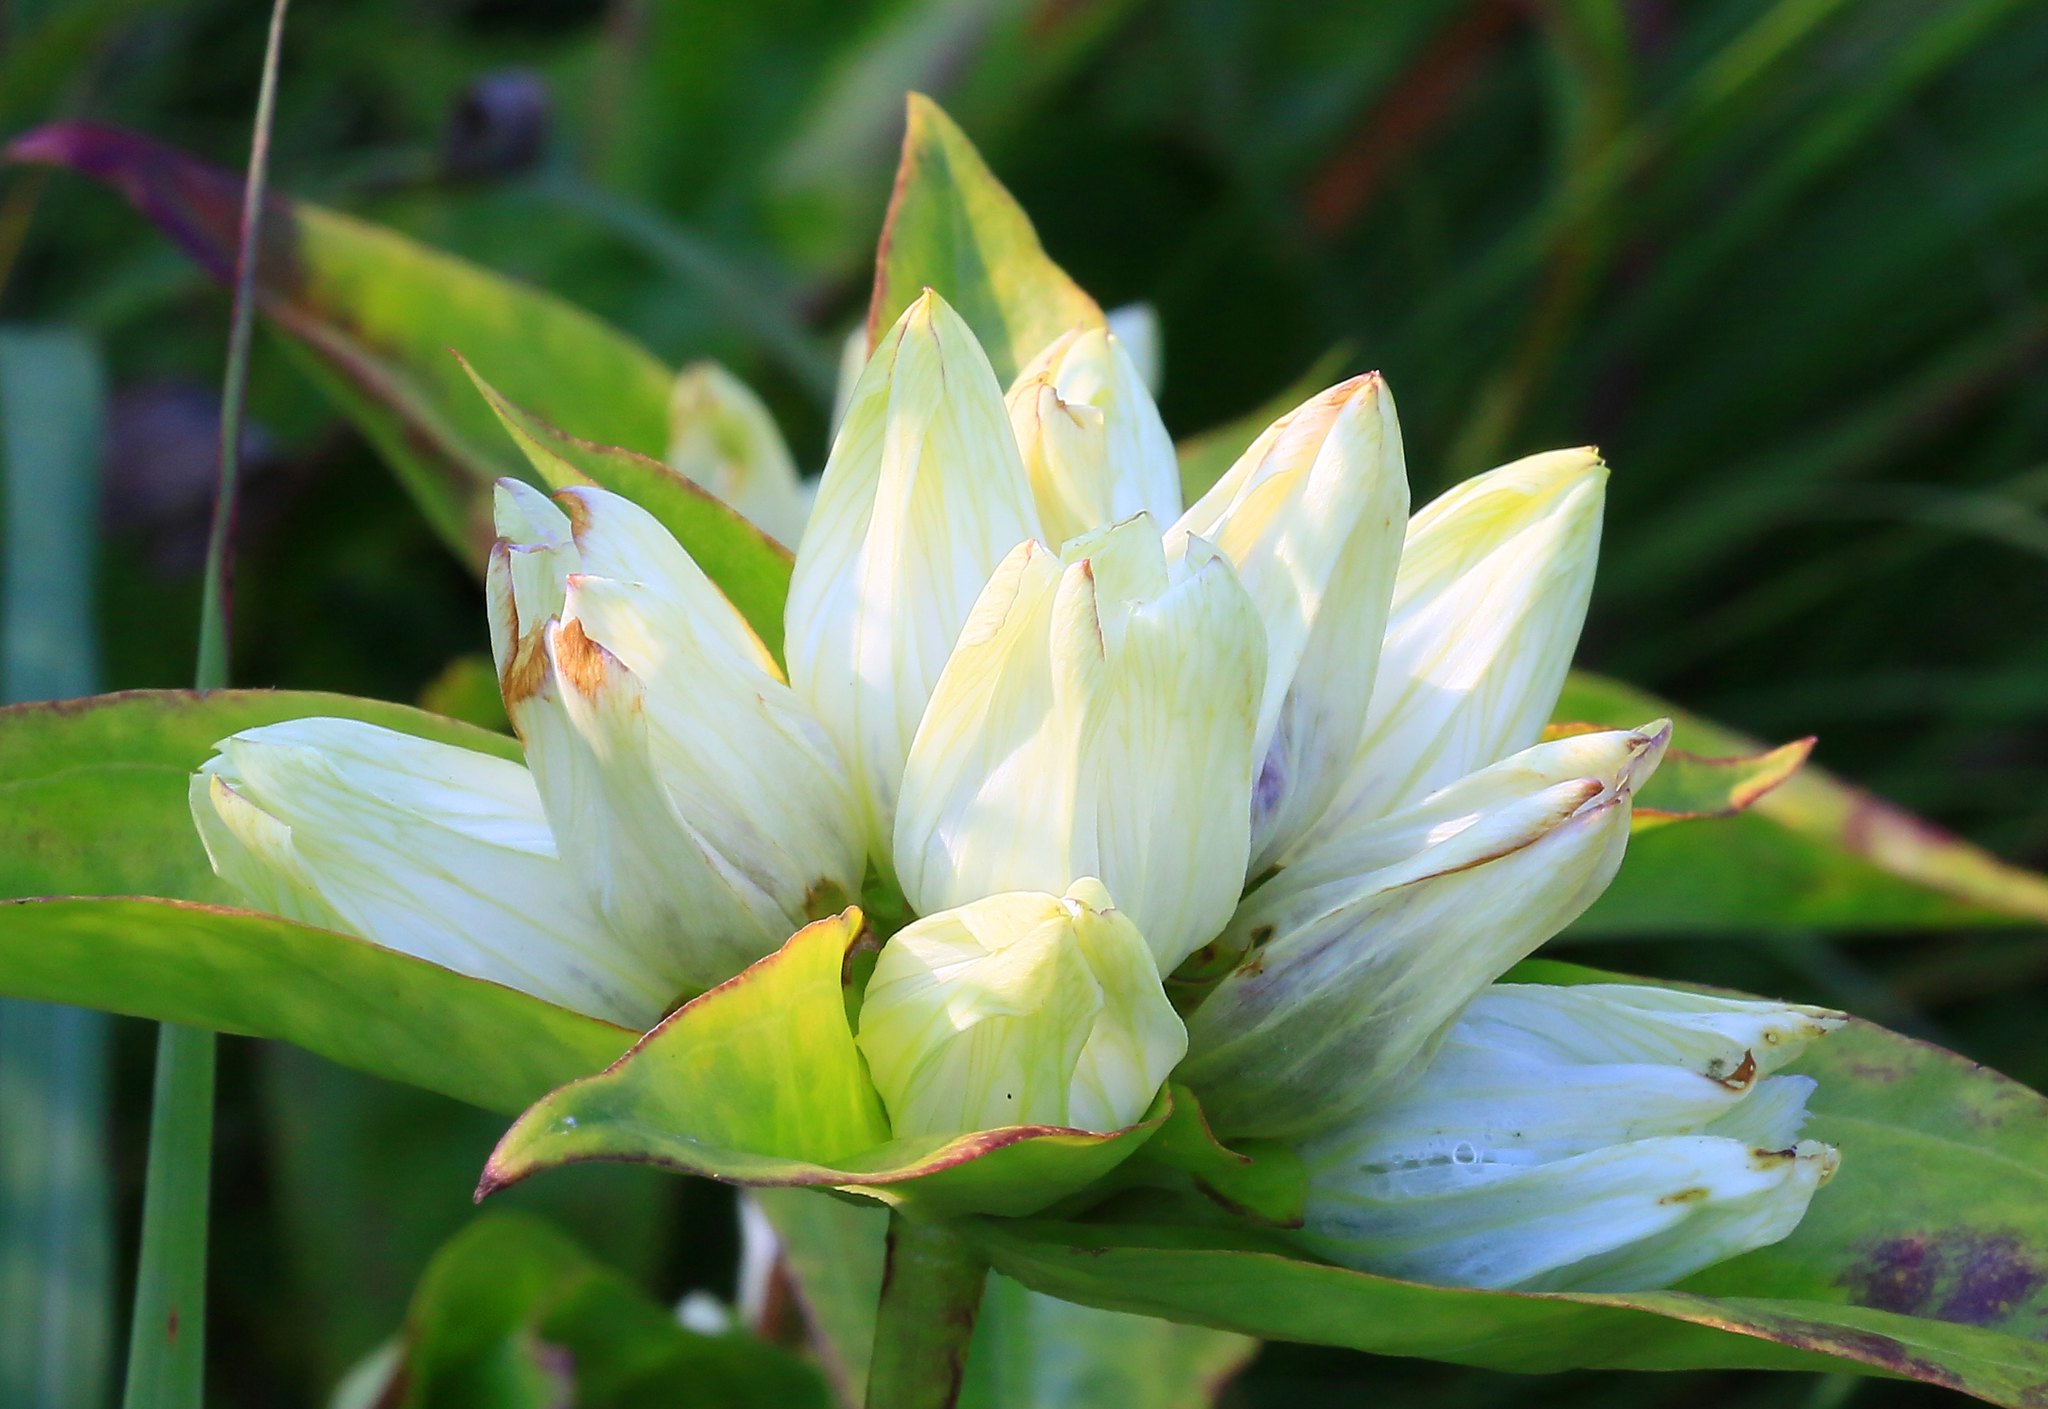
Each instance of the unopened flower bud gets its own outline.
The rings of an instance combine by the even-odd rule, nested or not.
[[[773,950],[806,921],[858,893],[865,864],[851,784],[827,731],[786,685],[759,639],[661,524],[632,502],[598,489],[567,490],[554,501],[527,486],[506,481],[497,500],[500,534],[489,569],[494,640],[507,710],[520,735],[565,859],[614,929],[687,987],[709,988]]]
[[[917,920],[887,941],[870,979],[860,1011],[858,1041],[897,1136],[946,1135],[1027,1123],[1108,1132],[1132,1125],[1144,1114],[1185,1049],[1185,1032],[1166,995],[1146,942],[1097,881],[1083,878],[1063,896],[1024,892],[997,895]]]
[[[1072,538],[1147,513],[1158,524],[1170,523],[1180,510],[1179,471],[1172,442],[1135,363],[1115,334],[1098,325],[1071,330],[1043,350],[1019,375],[1006,397],[1011,422],[1033,490],[1048,543],[1056,548]]]
[[[1324,815],[1293,848],[1295,855],[1326,838],[1408,806],[1468,773],[1537,742],[1561,690],[1586,612],[1597,558],[1607,470],[1591,449],[1539,454],[1464,481],[1416,512],[1408,524],[1364,728],[1344,781]]]
[[[886,860],[905,757],[931,692],[976,599],[997,565],[1018,543],[1040,536],[1039,521],[992,367],[967,324],[938,296],[928,290],[884,333],[853,390],[798,551],[786,612],[786,645],[791,685],[831,728],[852,771],[873,856]]]
[[[1252,874],[1257,875],[1326,810],[1360,745],[1393,591],[1409,500],[1401,438],[1390,395],[1378,374],[1367,374],[1320,393],[1273,424],[1166,535],[1170,556],[1195,536],[1207,540],[1231,560],[1256,606],[1266,634],[1268,666],[1255,747],[1259,767],[1252,801]]]
[[[665,1011],[681,982],[656,959],[621,945],[558,852],[531,775],[517,763],[352,720],[309,718],[255,728],[223,740],[190,781],[190,808],[214,869],[246,902],[273,914],[354,935],[465,974],[505,984],[585,1013],[644,1028]]]
[[[1065,565],[1038,543],[1023,544],[1002,564],[982,595],[939,682],[909,756],[895,834],[895,858],[905,895],[924,914],[1011,889],[1058,892],[1085,875],[1099,877],[1152,945],[1164,973],[1223,929],[1240,894],[1247,855],[1253,730],[1264,663],[1258,616],[1228,562],[1201,546],[1170,567],[1149,516],[1070,542]]]
[[[1253,890],[1233,918],[1224,943],[1245,953],[1242,965],[1224,977],[1189,1019],[1191,1055],[1182,1073],[1220,1133],[1302,1137],[1377,1103],[1429,1051],[1473,995],[1579,915],[1602,892],[1618,867],[1627,841],[1632,794],[1662,758],[1670,727],[1661,721],[1641,729],[1583,734],[1540,745],[1446,787],[1412,808],[1332,840]]]
[[[1786,1236],[1837,1164],[1833,1149],[1799,1139],[1811,1080],[1770,1074],[1842,1021],[1825,1010],[1624,985],[1568,987],[1511,984],[1489,988],[1470,1005],[1421,1075],[1388,1101],[1301,1146],[1311,1186],[1302,1241],[1324,1257],[1362,1270],[1453,1285],[1534,1290],[1636,1290],[1666,1286],[1708,1265]]]

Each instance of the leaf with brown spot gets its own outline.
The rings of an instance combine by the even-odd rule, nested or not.
[[[1805,1051],[1795,1069],[1818,1080],[1807,1135],[1840,1148],[1841,1169],[1788,1240],[1707,1269],[1672,1291],[1590,1294],[1480,1292],[1399,1281],[1317,1264],[1270,1230],[1176,1216],[1171,1203],[1145,1204],[1133,1193],[1083,1219],[968,1220],[968,1234],[1000,1271],[1039,1291],[1085,1304],[1253,1334],[1521,1372],[1592,1368],[1797,1368],[1903,1375],[2008,1406],[2036,1406],[2048,1389],[2048,1099],[1965,1059],[1859,1021]],[[1540,961],[1516,970],[1519,981],[1612,981],[1613,976]]]

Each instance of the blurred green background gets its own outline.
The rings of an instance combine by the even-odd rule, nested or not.
[[[2019,862],[2048,865],[2048,138],[2048,7],[2007,0],[1391,0],[1356,4],[1230,0],[348,0],[300,0],[287,31],[272,182],[543,285],[634,332],[669,363],[716,355],[767,395],[808,468],[821,465],[835,350],[861,312],[907,87],[939,97],[1034,216],[1049,251],[1106,304],[1149,301],[1163,324],[1166,420],[1186,435],[1253,408],[1335,348],[1343,369],[1382,368],[1399,401],[1418,503],[1460,476],[1539,448],[1594,441],[1615,467],[1602,568],[1581,661],[1773,740],[1817,732],[1820,762]],[[499,1122],[281,1050],[225,1046],[214,1269],[213,1400],[226,1407],[318,1402],[340,1373],[393,1329],[428,1253],[469,1218],[468,1187]],[[99,445],[98,681],[108,689],[189,679],[227,301],[125,204],[75,175],[0,168],[0,324],[61,329],[83,354],[50,400]],[[418,700],[452,659],[487,649],[473,565],[451,558],[380,463],[271,344],[258,344],[236,613],[235,680]],[[223,0],[0,0],[0,140],[56,116],[118,121],[233,168],[245,161],[266,7]],[[1834,1001],[2043,1085],[2048,936],[2020,930],[1903,937],[1784,934],[1576,948],[1590,962]],[[1332,1403],[1884,1406],[1942,1399],[1940,1391],[1870,1382],[1719,1375],[1531,1380],[1274,1347],[1225,1394],[1242,1407]],[[724,1191],[629,1171],[585,1171],[517,1193],[666,1296],[730,1289],[735,1238]],[[125,1230],[135,1226],[149,1042],[137,1023],[116,1043],[112,1176]],[[16,571],[15,594],[57,589]]]

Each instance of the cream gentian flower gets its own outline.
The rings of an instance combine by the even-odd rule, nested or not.
[[[644,1027],[689,993],[720,982],[781,945],[795,927],[858,894],[865,864],[851,782],[827,732],[788,688],[761,642],[670,535],[636,504],[598,489],[569,490],[556,499],[509,481],[498,490],[499,540],[489,564],[490,627],[508,712],[523,737],[529,767],[343,720],[309,720],[232,737],[194,781],[192,808],[218,873],[266,909],[336,928],[617,1021]]]
[[[1269,667],[1260,706],[1255,748],[1260,763],[1253,803],[1253,874],[1258,873],[1329,804],[1359,746],[1396,574],[1409,499],[1400,435],[1390,396],[1376,373],[1340,384],[1284,416],[1260,436],[1228,472],[1173,526],[1168,543],[1175,553],[1197,539],[1209,539],[1237,565],[1265,624]]]
[[[1513,984],[1491,987],[1470,1005],[1422,1076],[1390,1100],[1302,1145],[1312,1184],[1302,1242],[1334,1262],[1397,1276],[1468,1286],[1538,1290],[1618,1290],[1670,1284],[1711,1263],[1786,1237],[1837,1165],[1833,1149],[1799,1139],[1811,1080],[1771,1074],[1842,1020],[1823,1010],[1615,984],[1566,988]]]
[[[860,1015],[859,1044],[899,1137],[1032,1124],[1115,1131],[1139,1120],[1186,1047],[1185,1029],[1165,996],[1146,940],[1093,878],[1078,881],[1064,896],[1027,892],[994,895],[913,923],[888,941],[870,978]]]
[[[1457,485],[1417,513],[1408,525],[1364,730],[1336,799],[1300,846],[1385,815],[1478,768],[1536,742],[1562,688],[1588,604],[1598,546],[1606,470],[1593,450],[1570,450],[1532,456]]]
[[[1288,1141],[1310,1164],[1315,1197],[1305,1238],[1332,1260],[1409,1275],[1504,1286],[1642,1286],[1784,1234],[1832,1164],[1832,1152],[1795,1143],[1807,1084],[1769,1073],[1833,1022],[1823,1013],[1644,990],[1488,987],[1596,899],[1623,859],[1635,794],[1664,755],[1665,723],[1541,742],[1586,612],[1606,470],[1589,450],[1534,456],[1459,485],[1413,516],[1391,393],[1375,373],[1315,395],[1277,422],[1191,507],[1137,358],[1104,326],[1077,327],[1030,359],[1006,396],[967,323],[928,290],[862,356],[796,557],[784,624],[790,674],[653,516],[599,489],[501,488],[489,578],[492,645],[527,767],[338,721],[306,721],[227,739],[193,783],[193,808],[218,871],[257,903],[622,1021],[641,1023],[775,950],[801,924],[872,890],[884,915],[908,911],[857,994],[857,1044],[893,1137],[932,1139],[1018,1122],[1115,1130],[1139,1122],[1170,1076],[1192,1088],[1217,1136]],[[676,461],[740,498],[767,484],[792,517],[795,475],[757,403],[721,373],[699,368],[678,386]]]

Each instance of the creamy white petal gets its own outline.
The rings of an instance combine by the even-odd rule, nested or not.
[[[1796,1143],[1811,1080],[1767,1074],[1842,1022],[1841,1015],[1814,1008],[1694,995],[1649,986],[1496,984],[1481,992],[1458,1019],[1424,1070],[1354,1120],[1306,1142],[1301,1153],[1319,1179],[1355,1172],[1415,1171],[1458,1165],[1538,1165],[1643,1138],[1710,1133],[1777,1150]]]
[[[1683,1067],[1739,1091],[1752,1079],[1772,1075],[1845,1021],[1840,1013],[1818,1007],[1687,992],[1649,985],[1591,984],[1565,987],[1531,984],[1496,984],[1481,994],[1459,1020],[1456,1040],[1521,1052],[1523,1060],[1586,1066],[1652,1062]]]
[[[1538,740],[1558,697],[1583,623],[1597,557],[1606,469],[1591,449],[1536,455],[1465,481],[1416,513],[1407,530],[1363,735],[1336,799],[1296,849],[1386,814]]]
[[[1325,391],[1275,422],[1167,534],[1168,556],[1178,555],[1193,536],[1208,540],[1230,558],[1257,607],[1266,632],[1268,668],[1255,749],[1260,762],[1253,800],[1251,873],[1260,873],[1327,808],[1359,748],[1392,597],[1409,497],[1399,428],[1390,396],[1377,374],[1367,374]]]
[[[1342,1122],[1379,1099],[1440,1041],[1452,1021],[1478,991],[1578,916],[1606,888],[1626,848],[1632,794],[1661,758],[1670,729],[1662,722],[1639,730],[1583,734],[1537,747],[1438,792],[1413,808],[1336,839],[1259,885],[1240,905],[1223,942],[1247,957],[1218,983],[1189,1020],[1191,1053],[1182,1071],[1218,1130],[1231,1135],[1303,1136]]]
[[[191,781],[191,810],[216,872],[255,907],[303,922],[337,929],[470,975],[499,982],[582,1012],[639,1027],[650,1025],[676,998],[679,984],[609,931],[558,853],[531,776],[518,764],[355,721],[315,717],[262,727],[224,739]]]
[[[1156,310],[1148,303],[1139,302],[1119,306],[1104,313],[1107,328],[1124,346],[1145,387],[1156,398],[1163,385],[1163,337]]]
[[[1403,1171],[1355,1178],[1345,1190],[1320,1189],[1313,1195],[1310,1222],[1296,1237],[1322,1257],[1354,1268],[1446,1285],[1539,1291],[1621,1291],[1665,1287],[1711,1264],[1784,1239],[1798,1225],[1815,1191],[1832,1176],[1838,1161],[1833,1148],[1809,1142],[1788,1150],[1757,1150],[1733,1139],[1694,1135],[1639,1140],[1536,1166],[1475,1162],[1432,1169],[1425,1178]]]
[[[824,727],[781,680],[760,641],[672,537],[645,511],[617,496],[585,488],[560,495],[574,540],[551,557],[564,574],[555,616],[535,624],[524,602],[554,600],[538,587],[522,591],[515,565],[535,549],[501,541],[491,560],[495,593],[513,598],[515,623],[537,640],[500,657],[505,698],[562,849],[608,923],[683,987],[709,988],[775,948],[808,919],[858,893],[866,862],[851,781]]]
[[[835,438],[844,421],[846,412],[869,358],[865,318],[854,325],[841,342],[837,361],[834,394],[829,423],[830,432]]]
[[[717,362],[706,359],[686,365],[678,375],[670,395],[667,464],[729,504],[763,530],[784,543],[795,543],[802,531],[810,502],[797,467],[768,409],[751,390]]]
[[[1140,373],[1119,338],[1100,326],[1073,329],[1042,350],[1017,377],[1005,399],[1048,542],[1055,545],[1146,512],[1159,524],[1171,523],[1181,508],[1178,465],[1173,445]]]
[[[1798,1141],[1811,1079],[1759,1075],[1841,1024],[1841,1015],[1816,1008],[1688,994],[1646,986],[1505,984],[1484,990],[1457,1021],[1433,1060],[1396,1095],[1298,1147],[1310,1182],[1302,1241],[1325,1257],[1362,1269],[1464,1286],[1624,1291],[1665,1285],[1716,1261],[1785,1236],[1835,1166],[1834,1151]]]
[[[1004,893],[918,920],[893,936],[883,948],[861,1004],[858,1041],[898,1136],[952,1134],[1018,1124],[1041,1124],[1104,1131],[1125,1128],[1142,1116],[1185,1048],[1184,1028],[1168,1000],[1144,939],[1096,881],[1084,877],[1063,895]]]
[[[913,909],[930,914],[1002,890],[1058,891],[1084,876],[1099,876],[1150,942],[1164,973],[1222,929],[1240,893],[1248,844],[1253,728],[1264,659],[1259,621],[1227,560],[1198,549],[1170,568],[1148,516],[1075,543],[1064,568],[1037,543],[1021,546],[994,574],[941,678],[910,754],[895,832],[896,870]]]
[[[882,338],[860,379],[831,455],[797,557],[786,614],[786,646],[792,685],[833,731],[849,762],[875,854],[885,861],[905,757],[930,694],[974,603],[998,563],[1019,543],[1040,536],[1037,515],[992,369],[970,330],[943,300],[927,291]]]

